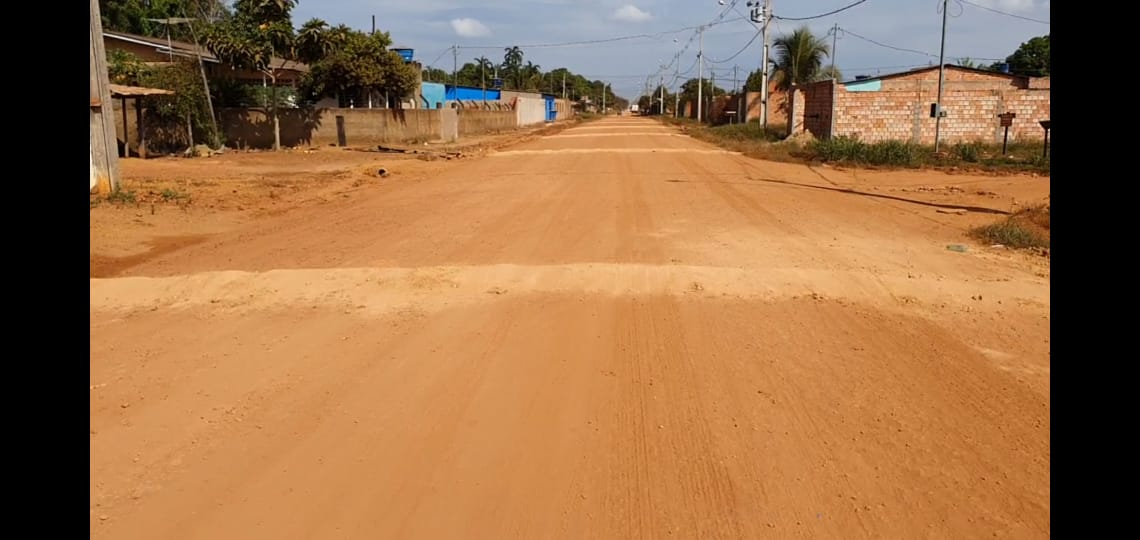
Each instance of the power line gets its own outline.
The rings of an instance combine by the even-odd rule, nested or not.
[[[744,47],[737,52],[731,56],[725,59],[721,60],[714,60],[710,59],[708,60],[710,63],[717,64],[725,63],[731,61],[735,58],[741,54],[750,47],[761,34],[760,32],[756,32],[753,36],[744,46]]]
[[[923,51],[894,46],[874,40],[858,34],[843,27],[838,27],[842,33],[850,35],[859,39],[873,44],[882,47],[898,51],[912,53],[927,56],[933,58],[938,58],[938,55]],[[979,60],[1003,61],[1003,58],[968,57]],[[962,59],[967,57],[958,57]]]
[[[802,21],[816,19],[830,16],[852,8],[866,2],[868,0],[857,0],[857,1],[844,7],[834,10],[830,12],[818,15],[807,17],[792,18],[773,15],[772,19],[780,19],[790,21]]]
[[[984,6],[965,0],[957,0],[958,2],[991,12],[1028,21],[1049,25],[1051,22],[1005,12]]]

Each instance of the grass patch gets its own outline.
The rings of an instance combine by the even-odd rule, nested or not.
[[[753,141],[776,142],[785,138],[787,129],[783,126],[769,126],[765,128],[758,122],[751,122],[740,124],[729,124],[713,127],[708,130],[714,137],[732,140],[743,141]]]
[[[1008,145],[1007,152],[1003,155],[1001,145],[976,142],[960,142],[944,146],[941,152],[935,153],[932,145],[920,145],[902,141],[865,142],[852,137],[841,137],[805,142],[799,134],[791,140],[786,138],[786,125],[770,124],[766,130],[757,122],[723,125],[714,127],[685,118],[657,117],[668,125],[677,126],[688,135],[752,157],[776,161],[804,162],[817,161],[873,167],[896,168],[924,168],[977,170],[989,172],[1032,173],[1048,175],[1050,171],[1050,157],[1042,155],[1042,143],[1038,141],[1015,142]]]
[[[166,188],[159,193],[159,195],[163,201],[167,202],[190,198],[189,195],[174,189]]]
[[[128,204],[137,204],[137,195],[135,191],[131,190],[125,191],[120,188],[112,191],[107,195],[106,200],[111,203]]]
[[[1000,222],[976,228],[971,231],[971,235],[982,241],[994,244],[1000,244],[1010,248],[1020,249],[1025,248],[1050,248],[1050,207],[1046,205],[1037,205],[1019,210]]]

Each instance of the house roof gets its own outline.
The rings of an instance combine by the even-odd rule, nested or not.
[[[840,84],[860,83],[893,78],[931,71],[938,70],[939,66],[929,66],[910,70],[846,81]],[[995,77],[1001,77],[1011,79],[1028,79],[1029,77],[985,69],[967,67],[951,64],[944,64],[947,70],[951,69],[961,71],[977,73]]]
[[[170,90],[142,87],[112,84],[108,84],[112,98],[121,98],[142,97],[158,95],[172,95],[176,93]]]
[[[104,37],[142,45],[154,46],[158,52],[172,54],[176,56],[196,58],[199,54],[204,62],[220,63],[220,60],[207,49],[198,45],[174,40],[169,41],[164,38],[151,37],[121,32],[103,31]],[[275,56],[272,60],[273,66],[283,66],[278,69],[297,72],[308,72],[308,66],[303,63],[285,60]]]

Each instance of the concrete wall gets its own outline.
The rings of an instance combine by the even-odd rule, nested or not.
[[[798,129],[806,129],[817,136],[851,136],[869,142],[893,139],[933,145],[936,119],[930,117],[930,104],[937,100],[937,69],[878,80],[878,89],[866,81],[851,84],[851,90],[841,84],[835,86],[831,97],[826,83],[817,83],[800,88],[806,105],[796,111],[793,119]],[[942,103],[948,115],[942,119],[941,135],[944,142],[973,141],[996,143],[1001,141],[1003,132],[997,115],[1007,112],[1017,113],[1009,134],[1010,141],[1040,139],[1044,133],[1038,122],[1050,118],[1050,86],[1047,78],[1033,79],[947,68]],[[834,115],[834,131],[830,131],[827,117]]]
[[[282,145],[287,147],[336,145],[337,141],[336,116],[343,116],[347,145],[352,146],[419,140],[453,140],[467,136],[513,130],[519,127],[519,110],[511,110],[504,105],[503,110],[483,110],[475,108],[413,109],[281,109],[279,113]],[[262,149],[272,147],[273,135],[271,119],[263,109],[222,109],[221,124],[229,147]],[[537,123],[543,123],[544,101],[522,100],[530,114],[537,115]]]
[[[442,138],[441,111],[418,109],[331,109],[280,109],[279,113],[281,144],[286,147],[335,145],[337,141],[336,116],[344,116],[346,143],[351,146],[417,140],[433,140]],[[272,148],[273,132],[272,120],[264,109],[222,109],[221,114],[221,126],[229,146],[240,148]]]
[[[459,139],[459,129],[458,112],[456,109],[449,108],[436,111],[439,113],[440,131],[439,138],[446,142],[453,142]],[[430,135],[425,134],[426,137],[430,137]]]
[[[569,119],[574,116],[574,111],[572,102],[570,100],[558,98],[559,99],[555,99],[555,109],[557,113],[557,120],[559,121]]]
[[[517,126],[517,117],[515,110],[494,110],[458,109],[459,134],[463,135],[474,135],[514,130]]]
[[[517,122],[519,126],[526,126],[544,123],[546,115],[546,103],[544,99],[524,98],[517,98],[515,102],[515,111],[517,114]]]

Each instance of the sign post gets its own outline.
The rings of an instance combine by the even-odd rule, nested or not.
[[[1006,155],[1007,151],[1008,137],[1009,128],[1011,127],[1013,120],[1016,116],[1017,113],[1009,112],[997,115],[1000,119],[1000,125],[1004,128],[1003,143],[1002,155]]]

